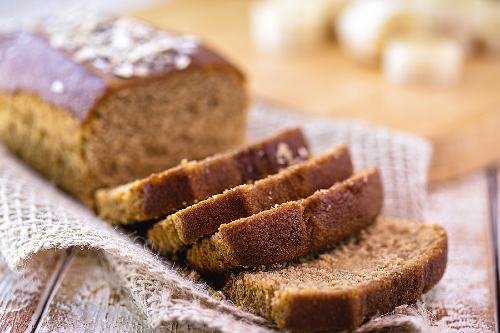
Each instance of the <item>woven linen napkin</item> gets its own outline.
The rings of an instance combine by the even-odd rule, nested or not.
[[[101,251],[118,277],[129,292],[134,304],[144,314],[152,328],[170,327],[209,331],[232,332],[269,332],[275,330],[266,320],[234,306],[231,302],[218,299],[202,284],[193,282],[177,271],[170,262],[160,258],[139,243],[134,241],[121,230],[112,227],[77,202],[60,191],[10,154],[0,144],[0,252],[8,266],[13,270],[28,269],[31,262],[44,252],[73,247],[84,248]],[[424,216],[426,197],[427,174],[431,153],[431,146],[427,141],[414,136],[358,122],[307,117],[261,103],[255,103],[250,112],[248,130],[250,140],[261,138],[282,128],[299,125],[303,128],[315,154],[339,144],[349,145],[356,170],[376,165],[380,167],[385,189],[385,200],[384,213],[399,217],[421,220]],[[426,317],[413,308],[410,312],[406,307],[386,316],[372,320],[357,330],[366,331],[393,326],[420,329],[426,325]]]

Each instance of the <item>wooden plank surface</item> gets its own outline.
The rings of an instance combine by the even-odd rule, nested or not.
[[[397,87],[386,82],[378,69],[360,66],[343,55],[332,42],[300,53],[289,52],[285,55],[271,55],[259,53],[251,43],[248,30],[248,13],[252,1],[238,0],[220,0],[207,2],[202,0],[174,0],[133,14],[161,26],[197,34],[232,59],[248,73],[252,92],[257,96],[276,101],[282,104],[292,106],[307,113],[360,119],[426,136],[434,143],[435,153],[430,176],[432,181],[447,179],[487,165],[495,160],[500,160],[500,152],[498,148],[500,116],[500,60],[483,57],[470,60],[467,64],[464,78],[460,84],[451,88],[421,87]]]
[[[471,333],[490,332],[496,332],[496,302],[498,295],[495,286],[496,281],[495,277],[496,269],[494,262],[493,239],[491,233],[489,182],[489,178],[486,173],[481,171],[457,181],[447,183],[434,188],[430,191],[428,213],[426,217],[427,222],[439,224],[446,229],[449,239],[448,264],[444,277],[440,282],[425,298],[427,308],[431,311],[438,323],[442,323],[448,328],[447,332],[467,332]]]
[[[69,260],[50,298],[49,303],[44,312],[35,332],[57,332],[61,333],[66,332],[92,333],[97,332],[150,332],[150,328],[130,300],[127,291],[121,286],[100,255],[94,252],[83,252],[75,249],[73,254]]]
[[[64,255],[60,256],[47,256],[35,262],[31,270],[21,274],[10,271],[3,260],[0,257],[0,332],[8,332],[12,333],[31,332],[37,324],[45,303],[62,267],[64,259]]]

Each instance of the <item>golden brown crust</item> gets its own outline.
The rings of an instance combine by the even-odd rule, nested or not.
[[[196,244],[188,251],[188,261],[197,270],[210,274],[214,270],[227,270],[238,267],[260,267],[290,261],[330,247],[372,223],[380,212],[383,204],[382,185],[378,169],[374,168],[358,174],[339,184],[333,186],[327,190],[321,190],[303,200],[283,204],[275,208],[220,226],[218,232],[211,238]]]
[[[292,164],[298,160],[308,157],[308,146],[300,129],[294,128],[280,133],[262,141],[227,154],[216,155],[202,161],[189,163],[182,167],[184,173],[187,180],[187,184],[182,180],[177,186],[178,178],[171,178],[168,172],[151,176],[144,186],[144,214],[148,219],[167,214],[209,197],[241,184],[258,179],[277,172],[282,168]],[[181,196],[184,191],[189,193],[191,197],[186,197],[184,202],[179,205],[172,205],[170,197],[177,201],[177,196]],[[290,158],[280,159],[279,149],[283,144],[289,152]],[[167,184],[173,184],[167,192],[163,189]]]
[[[308,145],[301,130],[293,127],[254,144],[223,154],[218,154],[203,160],[184,163],[176,167],[135,182],[115,188],[97,191],[96,198],[99,215],[116,223],[126,223],[149,220],[163,216],[205,199],[212,195],[221,193],[225,190],[247,182],[259,179],[278,172],[279,170],[309,157]],[[132,207],[132,201],[139,201],[138,211],[122,213],[114,208],[119,205]],[[135,193],[135,196],[128,196],[127,193]]]
[[[310,247],[307,222],[303,219],[304,211],[304,206],[298,202],[292,200],[277,207],[252,216],[249,224],[247,219],[241,219],[221,226],[218,233],[214,236],[216,249],[228,263],[222,270],[227,270],[232,266],[255,267],[288,261],[306,255]],[[203,267],[198,261],[209,258],[196,258],[192,249],[188,254],[188,261],[195,269]]]
[[[105,95],[106,83],[104,79],[92,73],[85,67],[76,63],[66,54],[59,50],[52,48],[43,37],[30,33],[23,32],[13,34],[7,39],[0,43],[0,90],[7,92],[14,93],[21,91],[33,92],[42,99],[68,112],[82,122],[94,107],[97,101]],[[51,89],[52,83],[65,77],[65,93],[59,93]]]
[[[359,173],[348,179],[341,184],[333,187],[328,191],[320,191],[305,200],[304,205],[306,208],[304,217],[308,222],[308,226],[310,230],[310,235],[311,251],[315,252],[330,247],[333,241],[338,241],[350,235],[374,220],[381,210],[383,203],[383,187],[378,168],[374,168]]]
[[[136,77],[124,79],[110,74],[106,74],[96,70],[92,67],[74,62],[70,54],[51,47],[45,36],[39,33],[20,32],[3,37],[0,41],[0,90],[12,93],[19,91],[33,92],[47,102],[67,111],[80,121],[84,122],[91,117],[93,111],[100,101],[112,91],[143,85],[154,80],[163,80],[179,73],[184,73],[188,71],[228,71],[234,73],[244,81],[244,76],[239,70],[220,55],[203,46],[199,46],[198,50],[191,57],[191,62],[187,68],[180,70],[170,66],[144,77]],[[60,92],[50,89],[54,81],[64,81],[64,91]]]
[[[290,167],[250,185],[241,185],[216,196],[200,202],[169,216],[167,219],[156,224],[149,233],[153,248],[165,254],[179,251],[187,245],[216,232],[221,224],[227,223],[271,208],[275,205],[309,196],[319,189],[329,188],[333,184],[349,177],[353,170],[348,148],[343,145],[334,150]],[[166,226],[171,224],[175,225],[174,229]]]
[[[253,185],[238,187],[226,192],[211,200],[201,202],[177,213],[179,236],[185,243],[192,243],[201,238],[215,233],[220,225],[251,215],[270,208],[275,205],[292,200],[296,200],[311,195],[316,190],[330,187],[334,183],[345,179],[352,174],[352,165],[347,147],[343,146],[334,151],[286,169],[279,173],[265,178]]]

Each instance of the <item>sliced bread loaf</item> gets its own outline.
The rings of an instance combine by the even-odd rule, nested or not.
[[[112,17],[97,13],[86,14],[79,10],[63,15],[51,15],[37,25],[36,31],[5,34],[3,30],[0,39],[0,139],[9,149],[63,189],[74,195],[88,206],[94,208],[94,194],[97,189],[112,187],[143,177],[178,164],[181,159],[200,159],[218,152],[236,147],[244,142],[247,115],[248,95],[244,75],[224,58],[191,36],[164,31],[146,22],[124,17]]]
[[[214,234],[221,225],[271,208],[277,204],[306,197],[320,189],[328,188],[336,182],[346,179],[352,174],[352,165],[348,148],[344,145],[332,151],[290,167],[259,181],[254,184],[241,185],[189,207],[175,213],[155,225],[147,234],[153,248],[165,255],[176,253],[191,244],[204,237]]]
[[[317,257],[283,267],[266,271],[242,272],[231,276],[225,284],[224,291],[238,305],[246,308],[275,322],[279,328],[300,331],[342,330],[356,327],[369,317],[387,313],[400,305],[415,302],[424,293],[431,289],[441,278],[445,270],[447,258],[447,237],[445,231],[438,226],[419,224],[380,216],[374,224],[336,248]]]
[[[212,156],[200,161],[183,162],[178,166],[137,181],[113,188],[100,190],[96,193],[96,199],[97,209],[101,217],[118,224],[126,224],[158,218],[188,206],[198,201],[220,193],[227,189],[274,174],[283,168],[308,158],[309,154],[308,145],[300,128],[293,128],[279,133],[260,142],[229,152]]]
[[[200,272],[211,275],[222,273],[236,267],[260,267],[294,260],[306,255],[329,248],[337,242],[350,236],[374,222],[382,207],[383,199],[382,185],[378,169],[374,168],[358,174],[325,190],[318,191],[306,199],[288,202],[266,211],[222,225],[214,236],[197,243],[188,251],[187,259],[190,265]]]

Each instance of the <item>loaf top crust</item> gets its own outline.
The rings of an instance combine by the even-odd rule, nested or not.
[[[23,91],[34,93],[44,100],[66,110],[81,122],[86,121],[96,105],[108,92],[130,88],[156,80],[166,79],[173,74],[196,70],[207,71],[228,71],[244,80],[243,74],[225,59],[205,46],[195,37],[168,32],[141,21],[123,17],[118,18],[105,15],[87,15],[79,13],[65,17],[55,17],[48,20],[31,32],[19,32],[0,37],[0,91],[12,93]]]

